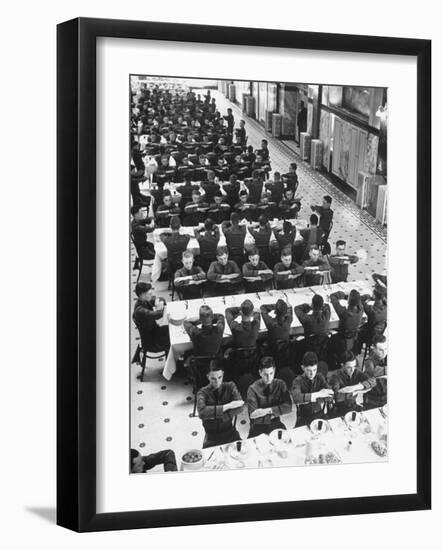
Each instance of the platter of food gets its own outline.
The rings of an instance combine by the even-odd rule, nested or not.
[[[183,454],[181,459],[183,467],[183,469],[190,470],[196,470],[201,468],[204,464],[203,454],[200,450],[194,449],[190,449]]]

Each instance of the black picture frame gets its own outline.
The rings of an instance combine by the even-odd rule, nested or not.
[[[83,18],[79,18],[57,25],[57,119],[57,178],[58,182],[57,215],[58,242],[57,251],[57,364],[57,462],[57,524],[78,532],[293,518],[419,510],[429,509],[431,505],[431,350],[431,41],[403,38],[345,35],[277,30]],[[96,42],[97,37],[143,39],[365,53],[390,54],[413,56],[417,59],[417,295],[417,490],[415,494],[253,504],[97,514],[96,509],[96,322],[96,241],[92,237],[96,233]]]

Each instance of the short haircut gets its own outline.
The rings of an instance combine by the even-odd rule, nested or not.
[[[282,317],[286,315],[288,309],[287,304],[284,300],[280,299],[278,299],[275,306],[275,313],[277,317]]]
[[[233,212],[231,215],[230,220],[233,225],[235,225],[239,224],[240,218],[240,217],[237,212]]]
[[[257,248],[255,247],[251,248],[248,252],[248,256],[250,257],[256,255],[260,256],[259,255],[259,252]]]
[[[211,322],[213,318],[213,310],[207,305],[202,305],[199,310],[199,317],[200,319],[203,324],[207,324]]]
[[[214,178],[215,176],[215,172],[212,170],[207,170],[207,178]]]
[[[352,307],[353,308],[357,306],[361,306],[361,298],[360,293],[356,289],[352,289],[349,294],[348,301],[348,307]]]
[[[227,247],[221,246],[222,247],[218,247],[216,251],[216,256],[219,257],[225,254],[229,255],[228,254],[228,250]]]
[[[274,178],[279,178],[281,176],[280,172],[276,171],[275,173],[274,171]]]
[[[152,286],[150,283],[142,282],[136,284],[135,291],[136,295],[139,297],[143,294],[151,290]]]
[[[182,253],[182,257],[183,259],[187,258],[191,258],[194,259],[194,255],[192,251],[188,250],[186,250]]]
[[[319,220],[318,221],[318,216],[315,214],[311,214],[310,217],[310,223],[313,225],[317,225]]]
[[[373,336],[372,342],[373,346],[374,346],[379,343],[385,343],[387,340],[385,335],[383,334],[380,334]]]
[[[291,193],[294,194],[294,190],[291,188],[287,188],[285,191],[286,195],[287,193]]]
[[[258,221],[261,226],[265,226],[268,222],[268,217],[264,214],[263,214],[259,216]]]
[[[247,299],[243,301],[240,307],[241,313],[245,316],[251,316],[253,312],[254,308],[253,303],[248,299]]]
[[[207,231],[211,231],[213,228],[214,223],[212,219],[211,218],[207,218],[204,223],[204,226]]]
[[[275,366],[275,363],[273,358],[269,356],[265,356],[261,358],[259,366],[259,371],[261,371],[265,369],[273,368],[274,370]]]
[[[184,177],[184,181],[187,182],[191,182],[192,180],[192,173],[190,171],[186,171],[188,172],[185,172]]]
[[[295,163],[291,163],[290,166],[292,169],[296,170],[297,168],[297,164]]]
[[[261,142],[261,143],[268,144],[268,141],[266,139],[262,139]]]
[[[336,242],[336,247],[342,246],[346,246],[346,242],[343,240],[339,240],[337,241]]]
[[[348,350],[344,352],[342,356],[342,364],[344,364],[348,362],[351,362],[356,361],[356,357],[352,351]]]
[[[199,190],[198,189],[194,189],[193,191],[192,189],[192,195],[196,195],[201,196],[201,194]]]
[[[220,361],[215,360],[211,360],[209,366],[208,372],[224,371],[223,367]]]
[[[242,190],[241,192],[240,190],[239,197],[246,196],[246,197],[248,196],[248,192],[244,190]]]
[[[134,449],[130,449],[130,469],[132,469],[133,465],[133,460],[139,456],[140,456],[140,452]]]
[[[286,256],[284,257],[291,256],[292,256],[292,251],[291,247],[288,246],[282,249],[281,256]]]
[[[223,193],[222,195],[221,191],[217,191],[214,195],[214,197],[223,198]]]
[[[171,217],[170,224],[171,229],[177,231],[175,230],[179,230],[181,226],[180,218],[176,215]]]
[[[316,353],[312,352],[305,352],[302,359],[302,364],[305,368],[306,367],[314,366],[318,364],[318,357]]]
[[[333,203],[332,202],[332,197],[328,196],[330,195],[326,195],[322,198],[329,204]]]
[[[313,250],[318,250],[319,252],[319,246],[317,244],[314,244],[310,245],[310,251]]]
[[[236,175],[235,174],[231,174],[229,178],[229,180],[231,183],[235,183],[238,179]]]
[[[316,294],[313,296],[312,303],[313,310],[317,310],[321,309],[324,303],[324,300],[322,296],[318,294]]]

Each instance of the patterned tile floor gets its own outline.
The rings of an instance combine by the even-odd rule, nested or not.
[[[338,189],[321,174],[313,170],[307,163],[300,161],[295,142],[281,142],[266,134],[262,126],[255,121],[244,116],[239,107],[233,104],[217,91],[211,91],[222,114],[226,113],[227,107],[231,107],[237,123],[240,118],[246,119],[246,128],[250,144],[257,148],[263,138],[268,139],[273,171],[287,172],[290,162],[296,162],[298,166],[299,186],[298,195],[303,197],[302,206],[299,216],[307,219],[311,213],[310,204],[321,204],[323,194],[328,194],[333,197],[334,223],[331,242],[344,238],[349,253],[361,249],[367,250],[367,261],[350,266],[349,279],[370,279],[373,272],[386,273],[387,238],[386,229],[382,228],[368,213],[360,211],[353,201]],[[176,376],[169,382],[162,377],[163,362],[158,362],[147,369],[144,382],[137,380],[140,369],[134,364],[131,368],[131,437],[132,447],[145,454],[167,448],[173,449],[178,457],[187,449],[201,447],[204,435],[200,419],[192,417],[193,401],[191,387],[187,381]],[[246,437],[249,429],[248,421],[244,413],[238,418],[237,427],[242,437]],[[167,290],[167,283],[159,282],[154,290],[156,294],[170,300],[170,296]],[[131,344],[133,351],[138,341],[138,335],[132,322],[131,329]],[[294,425],[294,415],[288,415],[282,419],[289,428]],[[132,272],[132,282],[134,287],[138,272]],[[151,472],[162,472],[161,468],[157,467]],[[142,276],[149,279],[149,270]],[[132,262],[135,256],[132,250]]]

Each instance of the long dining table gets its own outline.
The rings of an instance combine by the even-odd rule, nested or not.
[[[170,319],[186,318],[193,321],[199,318],[199,310],[202,305],[209,305],[215,314],[224,314],[227,307],[239,307],[245,299],[251,300],[257,310],[263,305],[274,304],[278,299],[282,299],[293,307],[306,303],[310,304],[315,293],[323,296],[325,302],[329,303],[331,310],[330,329],[337,329],[339,324],[339,318],[329,299],[330,294],[339,291],[343,291],[348,295],[353,288],[357,290],[362,294],[372,294],[373,286],[371,282],[366,280],[359,280],[350,282],[282,290],[272,290],[264,292],[197,299],[185,301],[177,301],[169,302],[164,310],[163,320],[159,321],[163,324],[168,323],[169,327],[170,347],[163,371],[164,378],[170,381],[176,370],[176,361],[187,351],[192,349],[192,343],[182,323],[170,322]],[[292,335],[303,335],[303,326],[294,313],[291,329]],[[226,322],[223,339],[227,340],[232,334]],[[261,316],[260,335],[265,335],[267,331]],[[341,303],[345,306],[345,300]]]
[[[240,451],[235,443],[205,448],[200,451],[203,459],[196,468],[186,464],[183,460],[186,449],[177,450],[182,471],[198,469],[203,471],[257,468],[350,464],[388,461],[388,410],[385,406],[363,411],[357,415],[358,422],[352,423],[342,417],[338,417],[323,421],[323,430],[319,433],[307,426],[286,429],[280,435],[277,430],[269,435],[263,434],[259,436],[241,441]]]
[[[161,236],[170,232],[170,228],[156,228],[152,234],[152,241],[154,246],[155,252],[154,262],[152,268],[151,279],[154,284],[159,280],[162,270],[162,262],[168,257],[167,249],[164,243],[161,239]],[[200,249],[198,241],[195,237],[195,230],[201,229],[205,226],[201,223],[198,227],[191,227],[183,226],[179,229],[181,234],[191,236],[187,248],[192,251],[195,255],[199,255]],[[307,221],[303,219],[286,220],[290,221],[293,226],[297,228],[296,240],[302,240],[299,230],[307,228]],[[245,247],[251,247],[255,243],[254,238],[247,229],[245,241]],[[284,220],[274,219],[269,221],[272,229],[280,229]],[[226,246],[226,242],[224,234],[220,227],[220,237],[218,246]],[[258,223],[254,222],[250,223],[243,220],[240,225],[247,225],[247,227],[256,227]],[[273,234],[271,240],[276,240]]]

